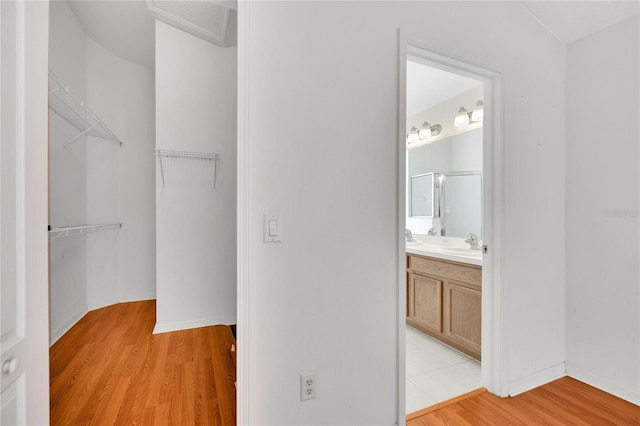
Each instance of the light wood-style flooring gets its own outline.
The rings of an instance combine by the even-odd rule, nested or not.
[[[155,323],[155,300],[119,304],[90,312],[50,348],[50,404],[52,425],[216,425],[235,426],[235,367],[229,350],[234,339],[228,326],[207,327],[153,335],[152,331]],[[640,425],[640,407],[632,404],[573,379],[566,377],[512,398],[500,398],[481,390],[407,416],[407,426],[452,425],[456,426],[547,425]]]
[[[153,335],[152,331],[155,324],[155,300],[118,304],[90,312],[50,348],[50,408],[52,425],[198,425],[235,425],[235,368],[229,351],[234,339],[228,326],[207,327]]]
[[[407,426],[428,426],[451,425],[459,426],[546,425],[560,426],[571,425],[599,426],[604,425],[628,426],[640,425],[640,407],[630,403],[569,377],[565,377],[514,397],[500,398],[489,393],[485,390],[475,391],[469,394],[407,416]]]

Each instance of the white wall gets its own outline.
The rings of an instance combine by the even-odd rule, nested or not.
[[[572,376],[640,405],[640,325],[638,288],[640,280],[639,268],[638,217],[640,183],[638,142],[640,138],[638,119],[640,112],[639,20],[636,16],[571,44],[567,47],[566,94],[567,134],[566,208],[567,270],[567,372]]]
[[[564,175],[564,47],[518,6],[510,2],[351,2],[255,2],[246,9],[240,4],[241,23],[248,22],[239,42],[248,49],[240,68],[249,76],[239,97],[248,103],[248,116],[243,118],[248,144],[239,164],[249,169],[247,193],[241,192],[247,220],[239,225],[249,233],[239,263],[247,284],[240,336],[246,336],[248,358],[240,358],[249,387],[240,389],[241,414],[247,424],[394,424],[398,410],[396,396],[398,330],[397,265],[397,161],[397,111],[398,27],[420,37],[442,51],[501,72],[504,85],[504,132],[506,176],[503,279],[507,298],[507,391],[515,394],[564,373],[564,184],[559,177]],[[284,237],[281,244],[262,243],[262,217],[265,212],[281,213]],[[318,398],[301,404],[299,397],[299,373],[318,370],[320,383]],[[546,132],[539,132],[540,123],[545,123]]]
[[[93,237],[92,244],[88,246],[88,295],[89,307],[93,309],[114,303],[155,298],[155,161],[153,155],[155,136],[155,120],[154,107],[155,91],[153,71],[118,57],[91,39],[87,37],[87,84],[88,102],[96,111],[100,111],[101,118],[124,143],[121,148],[116,144],[97,141],[89,144],[87,163],[87,216],[92,223],[100,223],[117,221],[123,223],[122,230],[104,232]]]
[[[72,226],[86,223],[87,185],[86,178],[87,138],[83,137],[63,149],[63,145],[78,134],[77,130],[62,118],[50,111],[49,132],[49,223],[53,226]],[[56,340],[82,316],[87,312],[86,257],[86,242],[82,242],[76,237],[56,239],[49,244],[50,270],[50,333],[52,342]],[[86,100],[86,67],[85,34],[66,2],[50,2],[49,52],[49,67],[67,84],[73,88],[74,95]]]
[[[123,222],[124,228],[92,234],[85,240],[79,237],[60,238],[50,244],[51,277],[50,282],[50,324],[51,342],[55,341],[87,311],[118,302],[155,298],[155,244],[154,159],[152,155],[154,144],[154,77],[152,71],[119,58],[86,36],[67,2],[52,2],[50,18],[50,66],[71,88],[125,143],[122,148],[113,143],[90,137],[82,137],[63,149],[62,145],[78,134],[77,130],[55,114],[50,114],[50,224],[57,226],[70,226],[90,223]]]
[[[213,180],[214,167],[211,161],[191,159],[163,159],[165,184],[163,188],[158,162],[156,166],[157,264],[157,319],[155,332],[218,324],[234,324],[236,320],[236,97],[237,49],[219,47],[163,23],[156,21],[156,147],[161,149],[215,153],[220,154],[216,189]]]

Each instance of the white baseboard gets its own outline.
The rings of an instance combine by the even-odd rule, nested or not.
[[[91,311],[114,305],[118,303],[121,303],[116,299],[111,299],[109,300],[100,301],[97,303],[90,303],[88,306],[88,310]]]
[[[121,303],[135,302],[139,301],[152,300],[156,299],[155,293],[150,293],[123,299],[113,299],[102,301],[99,303],[89,305],[89,311],[91,311],[114,305]]]
[[[566,368],[568,376],[604,391],[634,404],[640,405],[640,391],[626,388],[609,380],[579,368],[571,364],[567,364]]]
[[[52,330],[50,336],[50,347],[54,344],[68,331],[85,315],[89,312],[88,306],[84,306],[83,308],[68,320],[55,330]]]
[[[161,324],[157,322],[152,333],[157,334],[167,332],[183,330],[187,329],[211,326],[216,325],[230,325],[236,323],[236,318],[229,316],[224,317],[212,317],[200,319],[173,322]]]
[[[543,370],[522,378],[509,382],[508,391],[509,396],[514,396],[530,390],[560,378],[566,376],[565,362],[562,362]]]
[[[118,303],[124,303],[142,301],[151,300],[155,300],[156,298],[156,294],[154,291],[153,293],[149,293],[138,295],[132,295],[132,296],[121,299]]]

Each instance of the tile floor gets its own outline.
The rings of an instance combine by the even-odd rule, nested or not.
[[[481,387],[480,371],[481,372],[480,362],[407,325],[406,330],[406,414],[411,413],[471,391]]]

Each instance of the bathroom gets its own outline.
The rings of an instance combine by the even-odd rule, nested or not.
[[[407,61],[406,240],[407,269],[406,384],[406,414],[411,418],[442,402],[480,388],[481,365],[480,361],[482,248],[483,84],[478,80],[433,67],[421,58],[409,56]]]

